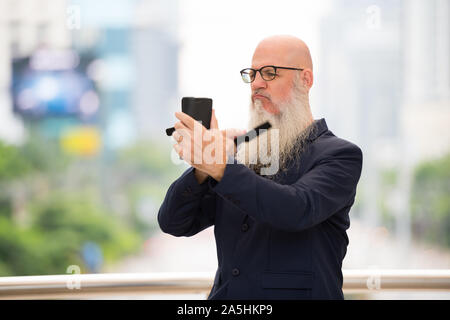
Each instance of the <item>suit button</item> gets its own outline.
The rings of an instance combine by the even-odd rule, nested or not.
[[[238,276],[240,273],[239,269],[235,268],[232,270],[232,275],[234,276]]]
[[[249,225],[247,223],[243,223],[245,224],[242,224],[241,229],[244,233],[245,232],[249,229]]]

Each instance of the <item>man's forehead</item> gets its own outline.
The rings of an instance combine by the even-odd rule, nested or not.
[[[271,65],[276,66],[287,66],[288,63],[284,62],[280,59],[262,59],[260,60],[253,60],[252,63],[251,67],[255,69],[258,69],[262,67]]]
[[[259,68],[266,65],[284,66],[291,63],[291,55],[287,52],[278,48],[257,48],[254,53],[252,60],[252,68]]]

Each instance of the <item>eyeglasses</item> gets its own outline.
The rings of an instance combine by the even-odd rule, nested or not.
[[[257,69],[247,68],[240,71],[241,76],[244,82],[246,83],[250,83],[254,81],[256,76],[256,72],[260,72],[261,77],[266,81],[270,81],[274,79],[277,75],[277,69],[281,69],[296,70],[302,71],[305,69],[286,67],[275,66],[269,65],[271,66],[264,66],[259,69]]]

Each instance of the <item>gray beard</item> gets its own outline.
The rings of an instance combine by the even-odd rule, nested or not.
[[[239,162],[245,165],[259,174],[261,173],[261,168],[271,166],[274,160],[278,162],[279,171],[284,172],[289,168],[291,163],[295,163],[299,164],[301,154],[304,153],[307,143],[307,139],[313,132],[316,128],[311,121],[313,121],[309,106],[307,93],[303,91],[295,84],[294,88],[288,101],[283,102],[278,105],[280,112],[277,116],[265,111],[260,101],[256,99],[254,103],[250,103],[250,112],[249,127],[251,129],[267,121],[271,122],[272,128],[261,134],[248,142],[241,143],[237,149],[236,158]],[[272,152],[272,145],[270,140],[272,136],[271,130],[278,130],[278,152]],[[259,151],[260,149],[270,155],[270,163],[261,161]]]

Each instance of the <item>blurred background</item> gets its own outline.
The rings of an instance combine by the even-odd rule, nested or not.
[[[78,266],[81,273],[116,272],[215,271],[217,261],[212,227],[191,238],[175,238],[161,233],[155,218],[168,187],[188,166],[173,161],[172,142],[163,129],[173,126],[182,96],[209,97],[213,99],[220,128],[246,128],[251,90],[240,79],[239,70],[250,66],[254,48],[262,38],[275,34],[290,34],[301,38],[309,45],[314,63],[315,82],[311,92],[311,107],[315,119],[325,118],[332,133],[360,145],[364,155],[363,169],[355,203],[351,210],[350,242],[343,269],[449,269],[450,263],[450,0],[371,0],[299,1],[115,0],[0,0],[0,276],[59,274],[72,273],[70,266]]]

